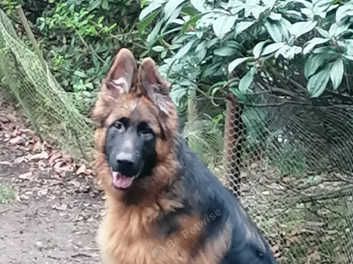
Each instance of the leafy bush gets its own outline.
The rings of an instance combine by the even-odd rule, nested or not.
[[[244,180],[256,194],[261,196],[262,178],[268,180],[276,186],[278,182],[282,187],[272,189],[271,195],[277,193],[269,200],[264,199],[266,204],[265,217],[282,203],[283,209],[280,217],[273,216],[280,228],[264,223],[274,233],[286,227],[295,234],[311,221],[326,223],[329,227],[314,230],[310,236],[304,234],[292,240],[288,231],[284,238],[291,242],[289,246],[281,245],[282,255],[278,263],[345,263],[348,256],[336,249],[344,247],[345,241],[337,248],[337,243],[350,225],[340,214],[350,217],[336,204],[345,202],[345,182],[340,180],[337,189],[332,182],[333,176],[329,171],[351,178],[352,166],[352,118],[353,92],[352,88],[353,54],[353,1],[317,0],[252,0],[248,1],[242,0],[151,0],[146,2],[140,16],[142,26],[153,24],[155,29],[149,34],[146,44],[151,53],[157,52],[164,60],[163,71],[172,82],[172,95],[179,108],[187,107],[190,94],[220,99],[217,103],[225,99],[225,95],[229,87],[243,107],[241,116],[245,129],[245,149],[242,154],[242,159],[259,165],[258,157],[265,161],[261,169],[250,175]],[[338,236],[333,238],[326,234],[332,225]],[[316,198],[307,203],[300,199],[308,196]],[[258,208],[259,199],[255,199],[254,209]],[[288,212],[287,220],[281,217]],[[301,207],[299,216],[296,206]],[[313,255],[321,257],[312,260]],[[328,181],[327,185],[319,184]],[[343,196],[335,196],[336,192]],[[292,219],[293,226],[288,219]]]
[[[78,91],[88,91],[92,90],[94,86],[98,84],[103,74],[109,66],[110,60],[119,47],[131,45],[132,49],[136,48],[136,35],[134,31],[136,17],[139,11],[139,7],[136,1],[119,1],[98,0],[94,1],[56,1],[53,7],[45,9],[41,16],[37,18],[37,26],[43,38],[43,43],[54,70],[55,75],[59,81],[67,90]]]
[[[57,1],[50,0],[44,1],[5,0],[4,5],[5,9],[12,19],[19,21],[15,8],[16,4],[22,4],[26,16],[32,23],[32,28],[53,74],[64,89],[68,92],[72,92],[78,107],[84,112],[87,112],[95,96],[95,88],[99,86],[100,81],[110,65],[111,58],[120,47],[128,47],[138,53],[142,50],[141,43],[137,29],[137,21],[140,8],[139,2],[134,0],[124,1],[103,0]]]
[[[144,25],[155,21],[155,27],[146,41],[149,48],[165,57],[165,66],[170,77],[175,80],[173,95],[176,101],[180,103],[191,87],[195,87],[195,80],[209,84],[219,83],[213,87],[218,91],[231,73],[236,77],[231,84],[236,95],[261,92],[285,97],[286,101],[309,103],[314,98],[321,96],[324,101],[333,100],[337,103],[352,102],[352,99],[342,95],[353,94],[351,82],[353,51],[352,29],[353,25],[353,1],[313,0],[315,1],[297,0],[278,1],[272,0],[253,0],[249,1],[233,0],[226,1],[186,0],[171,1],[161,0],[151,0],[139,16]]]

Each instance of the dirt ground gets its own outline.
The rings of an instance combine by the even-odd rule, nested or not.
[[[99,263],[98,251],[95,241],[95,236],[103,205],[102,194],[96,187],[94,183],[91,170],[85,165],[75,164],[73,160],[68,156],[36,137],[32,131],[28,129],[25,119],[19,118],[17,112],[0,96],[0,189],[5,187],[14,190],[14,198],[0,204],[0,264],[49,264],[54,263],[59,264],[83,263],[88,264]]]

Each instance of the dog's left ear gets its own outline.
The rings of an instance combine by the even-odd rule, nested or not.
[[[159,109],[163,114],[168,114],[168,104],[172,103],[169,93],[170,83],[162,78],[159,73],[157,69],[154,61],[150,58],[145,58],[142,62],[138,72],[139,87],[142,94],[149,98]]]

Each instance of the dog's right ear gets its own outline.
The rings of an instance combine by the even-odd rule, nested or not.
[[[106,76],[103,81],[103,83],[113,96],[117,96],[121,94],[130,92],[132,86],[135,81],[137,68],[136,62],[134,57],[130,50],[124,48],[119,51],[115,57],[111,66]]]

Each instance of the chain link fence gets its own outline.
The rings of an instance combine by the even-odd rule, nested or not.
[[[309,105],[281,104],[281,99],[274,97],[259,98],[250,104],[237,102],[236,98],[230,94],[227,103],[227,113],[225,129],[224,181],[228,187],[240,197],[245,207],[270,240],[272,248],[279,263],[335,263],[348,264],[353,263],[353,135],[353,106],[319,107]]]

